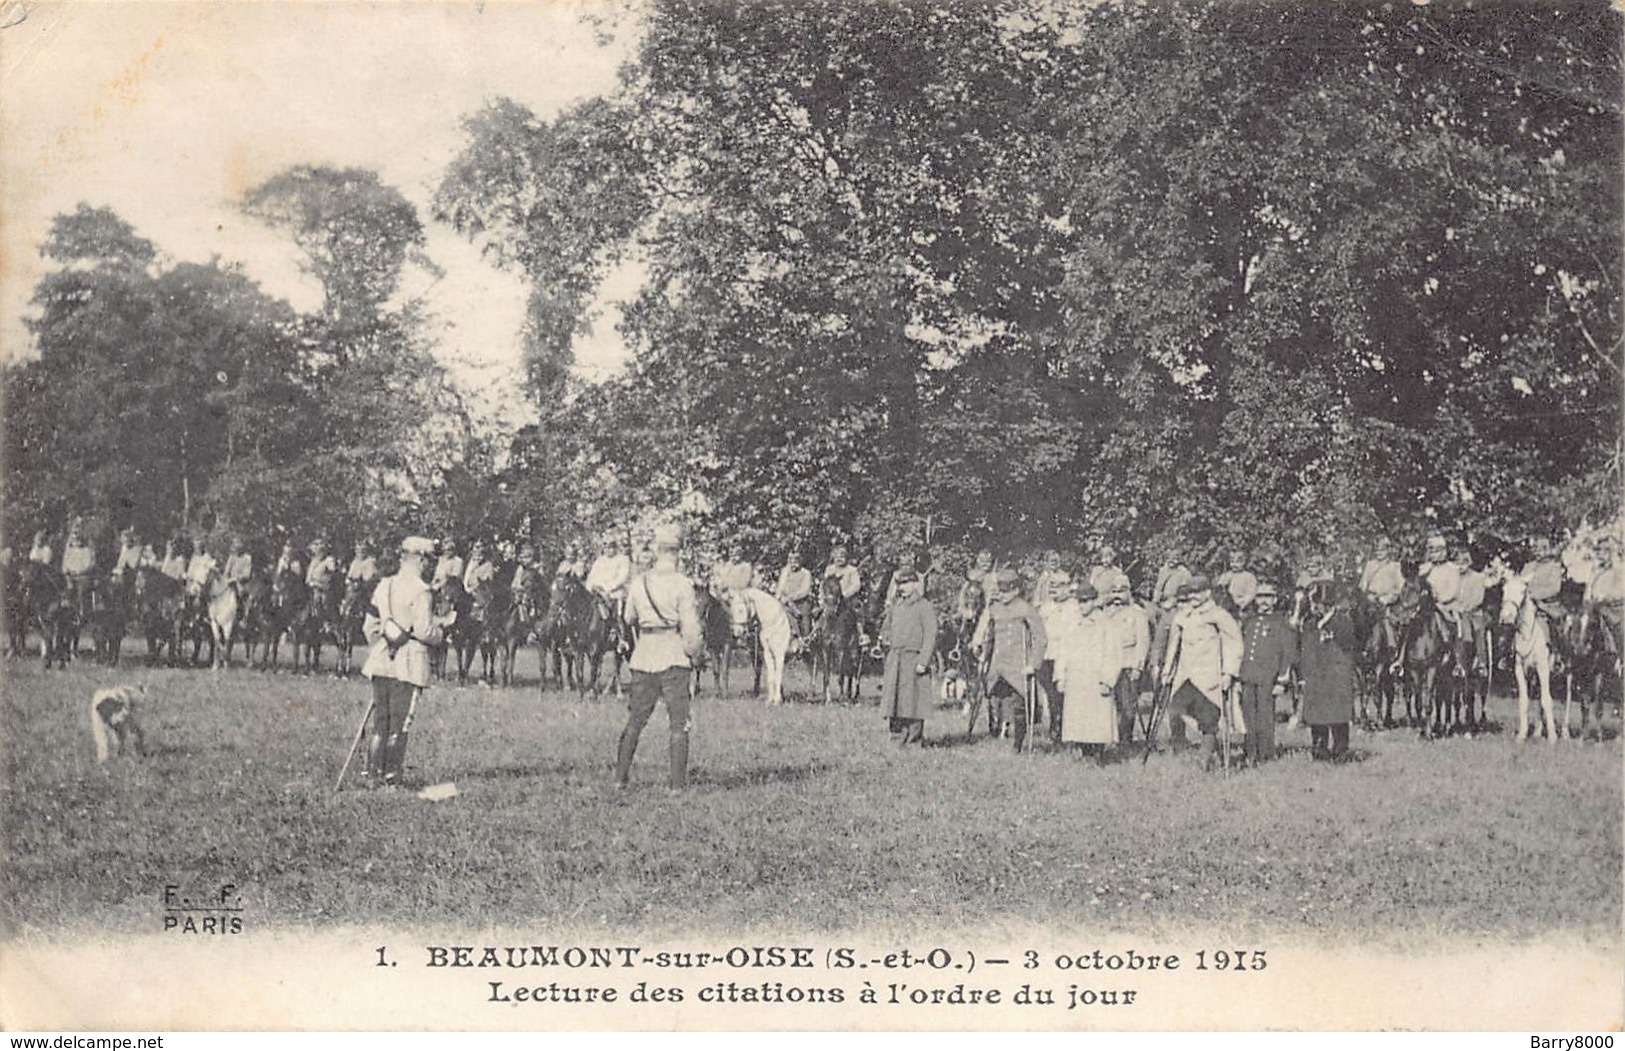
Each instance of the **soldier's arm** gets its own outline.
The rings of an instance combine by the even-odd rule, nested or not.
[[[933,603],[926,602],[924,610],[924,631],[918,664],[923,667],[929,668],[935,654],[939,627],[938,613]]]
[[[1221,637],[1221,672],[1225,676],[1233,680],[1239,672],[1243,647],[1243,642],[1239,625],[1233,616],[1222,610],[1215,610],[1219,614],[1214,618]]]
[[[691,587],[681,587],[677,603],[678,611],[679,629],[685,652],[691,661],[697,661],[703,653],[704,644],[696,601]]]
[[[1048,638],[1044,628],[1042,618],[1037,615],[1036,610],[1031,610],[1024,616],[1031,633],[1031,645],[1029,665],[1035,669],[1043,663],[1048,645]]]

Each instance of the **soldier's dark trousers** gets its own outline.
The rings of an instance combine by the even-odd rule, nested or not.
[[[1187,733],[1184,719],[1187,715],[1195,720],[1201,733],[1207,735],[1217,733],[1221,712],[1220,708],[1200,690],[1187,680],[1176,689],[1169,701],[1168,720],[1171,741],[1181,744],[1185,742]]]
[[[1256,764],[1276,757],[1275,731],[1275,707],[1271,684],[1239,683],[1241,713],[1246,729],[1244,736],[1244,755]]]
[[[618,784],[624,787],[629,783],[631,767],[641,734],[659,701],[664,700],[669,716],[669,786],[674,789],[686,787],[691,714],[689,688],[691,670],[687,667],[673,667],[657,672],[632,670],[628,692],[629,720],[619,740],[616,775]]]
[[[1054,679],[1054,662],[1047,659],[1038,667],[1036,679],[1040,690],[1041,707],[1048,712],[1048,724],[1049,735],[1052,741],[1059,742],[1060,736],[1062,700],[1059,689]],[[1034,726],[1045,718],[1042,712],[1034,712]]]
[[[990,690],[990,696],[1000,716],[997,721],[1000,726],[1007,720],[1012,724],[1015,750],[1020,751],[1024,747],[1029,727],[1026,699],[1022,692],[1010,684],[1007,680],[1000,678]]]
[[[1312,757],[1316,759],[1336,759],[1346,754],[1348,750],[1350,724],[1346,722],[1331,724],[1319,724],[1311,726],[1311,747]]]
[[[364,775],[370,778],[380,778],[387,784],[398,783],[402,773],[406,747],[407,717],[411,711],[412,701],[420,689],[410,683],[382,676],[372,678],[373,704],[367,727],[367,749]]]
[[[1117,715],[1118,745],[1125,747],[1133,743],[1139,699],[1139,675],[1132,670],[1124,669],[1120,673],[1114,687],[1113,695]]]

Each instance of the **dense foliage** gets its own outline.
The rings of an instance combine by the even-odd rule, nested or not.
[[[1619,503],[1620,19],[1609,5],[1344,4],[1336,7],[1214,3],[1048,5],[1036,0],[930,3],[655,1],[619,91],[546,121],[503,100],[468,118],[469,144],[440,187],[438,213],[534,282],[528,350],[543,424],[518,451],[547,467],[514,480],[518,506],[584,501],[609,521],[653,505],[688,507],[701,528],[767,555],[856,533],[882,548],[925,539],[1018,549],[1106,536],[1148,558],[1177,541],[1203,555],[1233,543],[1341,553],[1386,530],[1408,539],[1437,526],[1518,536],[1548,533],[1608,514]],[[628,375],[578,397],[559,378],[598,281],[630,260],[647,274],[622,326],[636,357]]]

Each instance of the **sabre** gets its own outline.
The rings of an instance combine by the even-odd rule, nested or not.
[[[340,790],[356,752],[360,746],[367,724],[376,705],[376,698],[371,698],[365,710],[333,790],[335,794]]]

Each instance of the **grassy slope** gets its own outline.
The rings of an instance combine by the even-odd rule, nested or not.
[[[1013,757],[1005,743],[942,740],[964,726],[957,714],[927,724],[933,747],[900,753],[886,741],[876,710],[701,698],[696,724],[693,788],[679,798],[664,793],[665,715],[658,712],[645,735],[631,794],[612,792],[610,762],[625,711],[611,699],[585,702],[536,690],[433,689],[414,729],[409,774],[458,783],[460,798],[435,805],[389,794],[329,791],[366,695],[361,682],[257,673],[75,668],[47,675],[30,662],[4,670],[5,921],[12,933],[44,933],[82,925],[150,931],[164,884],[237,883],[256,927],[402,923],[461,931],[499,925],[539,930],[919,930],[1056,924],[1081,929],[1208,929],[1403,942],[1440,936],[1619,936],[1622,810],[1619,745],[1519,745],[1500,736],[1423,744],[1404,731],[1355,738],[1364,761],[1330,769],[1305,757],[1306,732],[1284,733],[1291,754],[1264,770],[1231,777],[1204,776],[1189,754],[1099,767],[1064,756]],[[148,682],[149,759],[94,765],[84,705],[93,686],[112,679]]]

